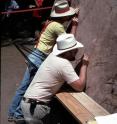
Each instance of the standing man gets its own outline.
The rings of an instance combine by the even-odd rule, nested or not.
[[[76,73],[71,63],[69,62],[75,60],[75,56],[78,51],[78,49],[84,47],[82,46],[84,45],[77,41],[76,40],[73,34],[61,34],[57,39],[57,43],[54,47],[53,51],[46,59],[42,64],[38,70],[34,78],[28,88],[25,94],[21,103],[21,107],[24,115],[25,121],[26,119],[27,124],[51,124],[51,121],[49,119],[50,110],[52,109],[49,104],[53,97],[59,90],[64,83],[65,82],[73,88],[74,90],[79,91],[83,91],[85,84],[87,71],[88,61],[88,56],[84,54],[84,56],[82,60],[82,65],[81,67],[79,77]]]
[[[50,16],[51,18],[51,20],[47,21],[40,35],[40,37],[38,40],[38,42],[33,51],[28,57],[31,62],[35,65],[36,69],[35,71],[35,67],[29,64],[29,66],[26,70],[24,77],[19,87],[16,91],[15,96],[14,96],[11,104],[9,108],[8,115],[8,121],[12,122],[13,121],[17,122],[23,120],[23,116],[20,105],[21,100],[30,83],[33,78],[33,77],[36,72],[37,68],[39,68],[42,63],[46,58],[52,51],[54,44],[55,46],[56,40],[56,39],[60,34],[65,33],[66,33],[63,25],[62,25],[65,21],[72,20],[72,24],[71,33],[74,34],[75,34],[77,27],[78,23],[78,19],[75,17],[73,16],[77,13],[75,13],[75,9],[71,7],[69,7],[68,2],[64,0],[65,1],[59,1],[54,5],[54,9],[52,11]]]

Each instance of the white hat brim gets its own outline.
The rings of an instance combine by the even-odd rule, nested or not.
[[[59,55],[68,51],[69,51],[80,48],[84,47],[85,46],[81,43],[77,41],[77,44],[73,47],[63,50],[58,50],[57,48],[57,44],[55,44],[55,45],[52,52],[53,55]]]
[[[52,11],[50,16],[53,17],[59,17],[70,16],[75,14],[75,10],[71,7],[70,7],[69,11],[62,13],[56,13],[55,10]]]

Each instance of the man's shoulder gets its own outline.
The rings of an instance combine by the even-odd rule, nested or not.
[[[71,63],[68,61],[68,60],[58,56],[54,55],[51,53],[48,57],[48,59],[52,61],[52,63],[62,64],[63,65]]]

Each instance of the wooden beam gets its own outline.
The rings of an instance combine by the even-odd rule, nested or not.
[[[87,123],[91,120],[94,120],[94,117],[100,115],[106,115],[110,113],[108,112],[102,107],[91,98],[83,92],[79,93],[69,92],[61,92],[57,94],[56,93],[56,97],[60,102],[61,103],[62,103],[65,108],[66,109],[67,109],[76,120],[82,124],[86,124]],[[94,123],[96,124],[95,122],[91,123],[94,124]]]
[[[71,93],[72,96],[76,99],[90,112],[95,116],[104,115],[110,114],[106,111],[108,110],[106,110],[96,102],[90,97],[83,92],[79,93]]]

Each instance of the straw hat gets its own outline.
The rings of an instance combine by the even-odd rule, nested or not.
[[[52,52],[54,56],[55,55],[58,55],[66,52],[69,51],[79,48],[84,47],[84,45],[76,40],[73,34],[69,34],[65,33],[63,34],[62,34],[59,36],[58,37],[56,41],[56,43],[54,47]]]
[[[71,6],[70,8],[69,5],[67,1],[60,1],[56,2],[52,11],[50,15],[52,17],[59,17],[70,16],[75,14],[75,8],[74,10]]]

